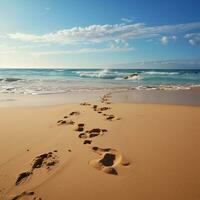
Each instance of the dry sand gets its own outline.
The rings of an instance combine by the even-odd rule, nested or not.
[[[188,106],[113,103],[107,104],[110,98],[106,96],[102,102],[93,103],[89,105],[71,104],[56,106],[24,108],[0,108],[0,199],[6,200],[11,199],[20,200],[24,199],[47,200],[109,200],[113,199],[118,200],[200,200],[200,107]]]

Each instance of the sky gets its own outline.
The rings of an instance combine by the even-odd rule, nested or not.
[[[15,67],[32,68],[43,67],[54,68],[58,67],[75,68],[88,68],[123,67],[133,68],[142,67],[152,68],[155,64],[161,68],[168,67],[178,67],[185,66],[189,68],[200,67],[200,1],[198,0],[136,0],[0,0],[0,67]]]

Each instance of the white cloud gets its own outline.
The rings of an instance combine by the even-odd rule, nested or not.
[[[110,45],[111,48],[125,48],[129,47],[129,43],[124,40],[117,39],[113,41],[112,41]]]
[[[8,55],[17,53],[17,51],[13,50],[2,50],[4,51],[0,50],[0,55]]]
[[[170,34],[174,34],[187,31],[196,29],[200,29],[200,21],[195,23],[179,24],[173,25],[151,26],[147,26],[143,23],[127,24],[121,24],[107,25],[109,24],[103,25],[92,25],[85,27],[76,27],[69,29],[60,30],[56,32],[53,32],[42,35],[38,35],[22,33],[14,33],[8,34],[8,38],[12,39],[31,42],[47,42],[51,43],[70,44],[74,44],[79,43],[77,44],[93,43],[112,42],[116,40],[121,40],[126,41],[135,39],[140,38],[150,38],[164,34],[168,33]]]
[[[31,44],[27,45],[8,45],[5,43],[0,44],[0,50],[8,51],[23,50],[32,49],[46,47],[47,47],[51,45],[47,43],[43,44],[33,44],[29,45]]]
[[[167,45],[168,44],[170,40],[176,41],[177,40],[177,36],[173,35],[174,36],[163,36],[160,40],[162,44]]]
[[[9,38],[23,41],[28,41],[32,42],[41,41],[41,36],[39,36],[31,34],[17,33],[13,33],[15,34],[8,34]]]
[[[172,39],[176,41],[177,40],[177,36],[173,35],[172,38]]]
[[[169,40],[169,37],[165,36],[164,35],[161,39],[161,43],[165,45],[168,44]]]
[[[32,52],[31,55],[38,56],[57,55],[61,55],[76,54],[82,54],[93,53],[110,52],[127,52],[136,50],[133,48],[122,48],[110,47],[108,48],[84,48],[77,50],[71,50],[55,51],[44,51],[36,52]]]
[[[121,21],[125,23],[129,23],[133,22],[133,19],[131,18],[121,18]]]
[[[189,33],[191,34],[187,34],[186,33],[185,38],[189,40],[187,41],[192,45],[199,45],[200,43],[200,33]]]

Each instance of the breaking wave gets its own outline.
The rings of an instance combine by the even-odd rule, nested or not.
[[[182,90],[189,89],[200,85],[200,70],[152,70],[118,69],[47,69],[25,69],[21,70],[11,69],[2,69],[0,72],[0,93],[29,94],[52,94],[65,93],[71,91],[80,91],[112,89],[120,88],[124,88],[140,90]]]
[[[143,72],[143,74],[154,75],[177,75],[181,73],[177,72],[166,72],[152,71],[145,71],[147,72]]]
[[[77,71],[76,74],[77,74],[81,77],[92,78],[96,78],[111,79],[116,79],[114,78],[118,77],[128,74],[126,73],[121,73],[116,71],[112,71],[108,69],[104,69],[104,70],[86,71]]]

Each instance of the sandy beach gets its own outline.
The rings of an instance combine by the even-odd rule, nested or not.
[[[0,108],[0,190],[0,199],[8,200],[12,199],[59,200],[71,199],[76,200],[112,199],[141,200],[185,200],[192,199],[196,200],[200,198],[200,159],[200,148],[199,144],[200,136],[200,128],[199,124],[200,114],[200,107],[196,106],[167,105],[153,104],[111,103],[110,95],[105,95],[101,100],[95,102],[48,106],[22,107],[5,107]]]
[[[0,200],[200,200],[200,11],[200,0],[170,0],[166,1],[158,0],[153,1],[141,0],[42,0],[0,0],[0,163]]]

